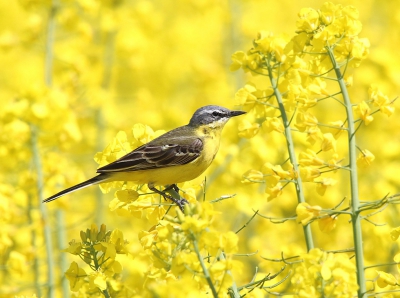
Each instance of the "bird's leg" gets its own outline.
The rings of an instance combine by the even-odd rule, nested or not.
[[[179,198],[178,200],[175,196],[175,201],[174,201],[181,209],[183,212],[183,208],[185,204],[188,204],[188,201],[179,195],[179,191],[180,191],[179,187],[175,184],[170,184],[172,185],[166,185],[166,188],[162,191],[165,192],[170,192],[171,190],[173,191],[171,195],[173,196],[174,192]]]
[[[162,195],[165,199],[168,199],[172,201],[180,208],[183,213],[184,211],[184,205],[188,203],[186,199],[180,197],[180,199],[177,199],[173,197],[173,196],[166,193],[165,191],[171,190],[171,189],[177,192],[179,196],[179,189],[175,184],[169,185],[162,191],[158,190],[152,183],[148,184],[149,189],[153,191],[158,194]]]
[[[179,194],[180,189],[178,187],[176,184],[170,184],[172,185],[167,185],[165,189],[163,190],[166,191],[171,190],[171,189],[175,191]]]

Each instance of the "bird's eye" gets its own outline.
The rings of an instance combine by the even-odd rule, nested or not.
[[[219,116],[222,114],[220,113],[221,112],[215,111],[211,114],[215,117]]]

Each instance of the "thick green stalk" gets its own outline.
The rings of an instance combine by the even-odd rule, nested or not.
[[[357,151],[355,133],[355,129],[353,113],[349,95],[339,66],[330,47],[326,47],[335,72],[344,101],[348,123],[349,155],[349,161],[351,196],[351,204],[352,208],[351,210],[352,214],[351,214],[353,233],[353,238],[355,249],[355,253],[357,276],[358,286],[359,284],[358,295],[359,298],[366,297],[366,284],[364,268],[363,246],[362,235],[360,210],[359,207],[360,206],[358,189],[358,179],[356,159],[357,159],[356,153]]]
[[[272,88],[273,88],[275,96],[277,100],[283,123],[285,131],[285,136],[289,155],[290,161],[293,166],[294,172],[298,174],[297,178],[294,182],[296,190],[297,198],[299,204],[305,202],[303,186],[302,180],[299,174],[299,170],[292,137],[291,131],[290,124],[283,102],[282,96],[278,88],[278,84],[276,79],[274,78],[271,66],[268,63],[268,72]],[[310,225],[309,224],[303,227],[303,228],[307,249],[309,251],[314,248],[313,238]]]

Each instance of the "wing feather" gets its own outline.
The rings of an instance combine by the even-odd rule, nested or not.
[[[97,170],[98,173],[120,172],[124,172],[144,170],[181,165],[189,163],[193,161],[199,157],[203,148],[203,144],[202,140],[196,137],[183,141],[181,140],[177,140],[173,143],[174,139],[170,144],[157,144],[157,142],[151,142],[138,148],[117,160]]]

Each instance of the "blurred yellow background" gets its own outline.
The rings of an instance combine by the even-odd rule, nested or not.
[[[0,161],[0,269],[0,297],[34,294],[47,298],[48,282],[48,267],[45,230],[51,234],[56,297],[68,296],[67,291],[61,294],[64,272],[73,258],[61,251],[71,239],[79,239],[79,232],[94,223],[106,223],[108,228],[122,230],[130,243],[131,255],[140,254],[141,247],[136,237],[140,230],[149,230],[154,223],[142,218],[120,216],[107,207],[114,193],[100,194],[97,187],[89,188],[44,206],[40,206],[40,193],[44,198],[94,175],[97,166],[93,159],[96,153],[103,150],[120,130],[130,133],[134,124],[143,123],[155,130],[168,130],[186,124],[195,110],[203,105],[214,104],[236,109],[234,95],[250,78],[241,72],[230,72],[231,56],[236,50],[247,50],[260,29],[278,34],[293,36],[298,12],[303,7],[319,8],[322,1],[243,1],[179,0],[175,1],[71,0],[0,0]],[[296,201],[290,193],[272,202],[266,202],[263,186],[241,185],[241,174],[266,162],[278,165],[286,151],[281,136],[263,133],[248,141],[237,137],[239,119],[232,119],[224,129],[220,151],[208,171],[186,187],[196,189],[199,198],[203,198],[202,184],[206,175],[206,201],[236,193],[234,198],[215,204],[214,208],[221,213],[213,225],[223,231],[237,231],[259,209],[261,214],[278,217],[295,215]],[[400,43],[400,9],[397,1],[335,1],[359,9],[363,29],[360,36],[369,38],[371,45],[369,58],[354,73],[354,84],[349,90],[354,103],[367,99],[369,84],[376,84],[393,99],[400,93],[400,60],[397,47]],[[378,199],[389,193],[399,192],[398,170],[400,165],[400,123],[396,114],[390,118],[380,116],[359,134],[359,142],[376,156],[375,164],[361,176],[360,189],[364,200]],[[279,258],[282,251],[289,256],[305,251],[301,226],[292,221],[277,225],[257,217],[240,235],[240,253],[259,253],[243,260],[243,274],[236,279],[239,284],[251,280],[256,266],[266,273],[275,271],[280,266],[262,262],[261,256]],[[398,211],[393,208],[376,220],[385,226],[364,225],[366,262],[370,264],[390,262],[397,249],[389,234],[390,228],[400,225]],[[314,228],[316,245],[327,250],[352,247],[351,230],[346,218],[341,218],[335,231],[327,235]],[[123,278],[138,298],[146,276],[140,258],[126,257]],[[330,209],[348,193],[346,185],[334,190],[335,201],[324,201],[323,197],[309,200]]]

